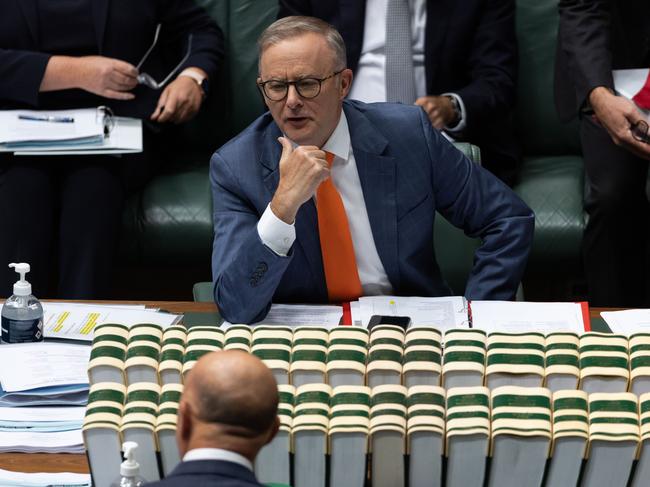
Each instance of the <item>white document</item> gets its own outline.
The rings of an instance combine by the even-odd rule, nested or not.
[[[22,391],[43,387],[60,386],[74,384],[88,384],[87,370],[91,349],[89,345],[75,345],[60,343],[44,343],[6,344],[2,346],[0,352],[0,383],[5,392]]]
[[[67,303],[53,303],[43,302],[44,316],[44,335],[46,339],[51,338],[70,339],[86,341],[92,341],[95,326],[105,323],[115,323],[129,326],[140,323],[150,323],[157,324],[165,328],[177,323],[181,319],[182,315],[173,314],[143,309],[137,309],[97,305],[77,304],[73,306]]]
[[[63,472],[61,473],[51,473],[47,472],[39,473],[30,473],[16,472],[0,469],[0,486],[9,487],[91,487],[91,478],[90,474],[83,474]]]
[[[15,150],[14,154],[18,156],[21,155],[89,155],[112,154],[139,153],[143,151],[142,132],[142,121],[134,118],[120,117],[115,117],[115,124],[109,136],[103,139],[100,144],[79,146],[74,147],[57,145],[41,145],[38,147],[26,147],[19,150]]]
[[[391,316],[409,316],[413,327],[424,326],[435,327],[442,331],[453,328],[469,328],[466,300],[462,296],[440,297],[410,297],[388,296],[372,296],[359,298],[360,308],[359,316],[362,326],[367,326],[372,315]]]
[[[0,110],[0,144],[51,143],[63,143],[76,142],[101,143],[104,133],[104,118],[96,108],[88,108],[84,109],[42,111],[26,110]],[[45,118],[53,120],[69,119],[74,121],[69,123],[43,120],[32,120]]]
[[[517,333],[539,332],[545,334],[553,332],[572,332],[580,334],[585,333],[585,322],[581,303],[562,302],[552,303],[530,302],[490,301],[471,301],[472,327],[484,330],[488,333],[496,332]]]
[[[632,309],[620,311],[609,311],[601,312],[601,317],[605,320],[612,332],[629,336],[636,333],[650,333],[650,309]]]
[[[56,421],[83,421],[85,411],[85,407],[23,407],[19,408],[7,407],[0,407],[0,421],[17,421],[32,422],[45,421],[49,422]]]
[[[250,326],[269,325],[273,325],[294,327],[303,326],[311,326],[331,328],[339,325],[343,311],[341,306],[331,305],[295,305],[273,304],[268,314],[262,321],[253,324]],[[233,324],[224,321],[222,327],[227,328]]]
[[[631,100],[643,87],[648,77],[649,69],[645,68],[646,69],[632,69],[614,70],[612,71],[614,83],[615,91],[619,94]],[[650,112],[646,110],[640,109],[648,118],[650,121]]]
[[[68,453],[84,453],[84,449],[83,438],[81,429],[59,432],[44,433],[40,432],[36,433],[26,432],[3,432],[0,436],[0,452],[23,452]]]

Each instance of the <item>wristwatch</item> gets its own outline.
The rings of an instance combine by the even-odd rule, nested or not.
[[[190,78],[194,80],[198,84],[202,91],[203,97],[207,96],[208,90],[208,77],[204,76],[198,72],[190,68],[187,68],[177,76],[185,76]]]
[[[445,95],[450,101],[452,105],[454,112],[454,117],[452,120],[447,126],[451,128],[455,127],[460,122],[462,113],[461,114],[461,109],[458,100],[453,96],[449,95]]]

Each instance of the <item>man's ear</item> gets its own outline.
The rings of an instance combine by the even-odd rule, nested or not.
[[[353,77],[353,73],[351,69],[345,68],[341,73],[340,97],[342,101],[348,94],[351,88],[352,81]]]
[[[176,439],[181,457],[187,452],[189,441],[191,437],[193,428],[193,423],[190,405],[181,399],[178,410],[177,420]]]
[[[280,425],[280,421],[279,416],[276,416],[274,421],[268,431],[268,436],[264,444],[265,445],[271,442],[276,435],[279,430]]]

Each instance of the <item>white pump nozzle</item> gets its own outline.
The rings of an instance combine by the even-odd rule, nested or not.
[[[120,472],[121,476],[126,477],[134,477],[139,475],[139,463],[135,459],[135,451],[138,447],[138,444],[136,442],[128,441],[123,443],[122,447],[124,454],[125,459],[121,464],[120,468]]]
[[[13,289],[14,295],[23,296],[27,296],[32,294],[32,288],[30,283],[25,280],[25,276],[30,270],[30,265],[27,263],[10,263],[9,266],[10,268],[14,268],[16,272],[20,274],[20,280],[15,283]]]

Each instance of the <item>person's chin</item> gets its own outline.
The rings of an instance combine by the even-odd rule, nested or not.
[[[284,124],[283,131],[291,140],[300,145],[308,145],[313,135],[313,125],[310,119],[306,118],[297,118],[295,119],[287,119]]]

